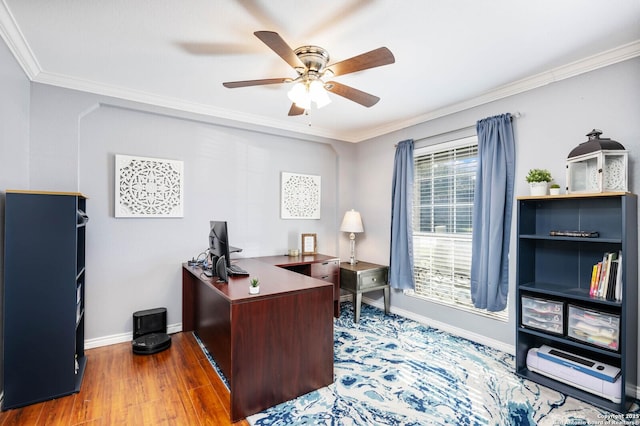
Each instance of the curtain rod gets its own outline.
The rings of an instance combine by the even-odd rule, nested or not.
[[[436,134],[427,136],[419,139],[415,139],[413,143],[418,142],[432,138],[438,137],[446,135],[476,128],[476,124],[469,126]],[[522,117],[522,115],[519,111],[515,111],[517,112],[511,113],[511,119],[518,118]],[[397,147],[397,144],[394,144],[394,147]]]

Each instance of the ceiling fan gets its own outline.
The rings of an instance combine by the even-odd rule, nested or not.
[[[334,81],[323,81],[333,77],[394,63],[395,59],[390,50],[385,47],[379,48],[328,66],[329,58],[328,51],[321,47],[306,45],[293,50],[281,37],[278,33],[271,31],[257,31],[253,34],[263,42],[291,66],[299,75],[295,78],[276,78],[228,82],[223,83],[223,87],[232,88],[285,83],[295,83],[288,95],[293,103],[289,111],[288,116],[300,115],[311,108],[311,102],[315,102],[317,107],[321,107],[330,102],[327,91],[343,97],[366,107],[370,107],[376,104],[381,98]]]

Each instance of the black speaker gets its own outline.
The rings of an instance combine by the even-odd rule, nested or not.
[[[132,349],[135,354],[153,354],[165,350],[171,346],[171,339],[167,332],[167,312],[166,308],[157,308],[135,312],[133,315],[133,334]]]

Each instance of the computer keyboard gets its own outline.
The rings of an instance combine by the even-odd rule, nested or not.
[[[248,272],[237,265],[233,264],[231,264],[227,269],[227,273],[230,275],[249,275],[249,273]]]

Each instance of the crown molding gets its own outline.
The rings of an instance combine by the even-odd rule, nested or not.
[[[389,125],[371,128],[368,132],[361,132],[351,137],[362,141],[366,140],[449,115],[528,91],[559,81],[566,79],[640,56],[640,39],[591,56],[496,88],[470,99],[454,104],[399,122],[395,122]]]
[[[28,45],[13,16],[3,0],[0,4],[0,35],[29,79],[32,80],[42,71],[37,59]]]
[[[32,79],[33,82],[48,85],[120,99],[199,115],[241,123],[245,129],[247,124],[252,128],[260,127],[265,132],[274,133],[290,132],[318,137],[324,139],[331,139],[342,140],[341,135],[334,131],[292,123],[282,120],[269,119],[259,115],[249,114],[180,99],[127,88],[110,85],[99,82],[72,77],[65,75],[42,71]],[[274,131],[268,131],[270,127]]]

